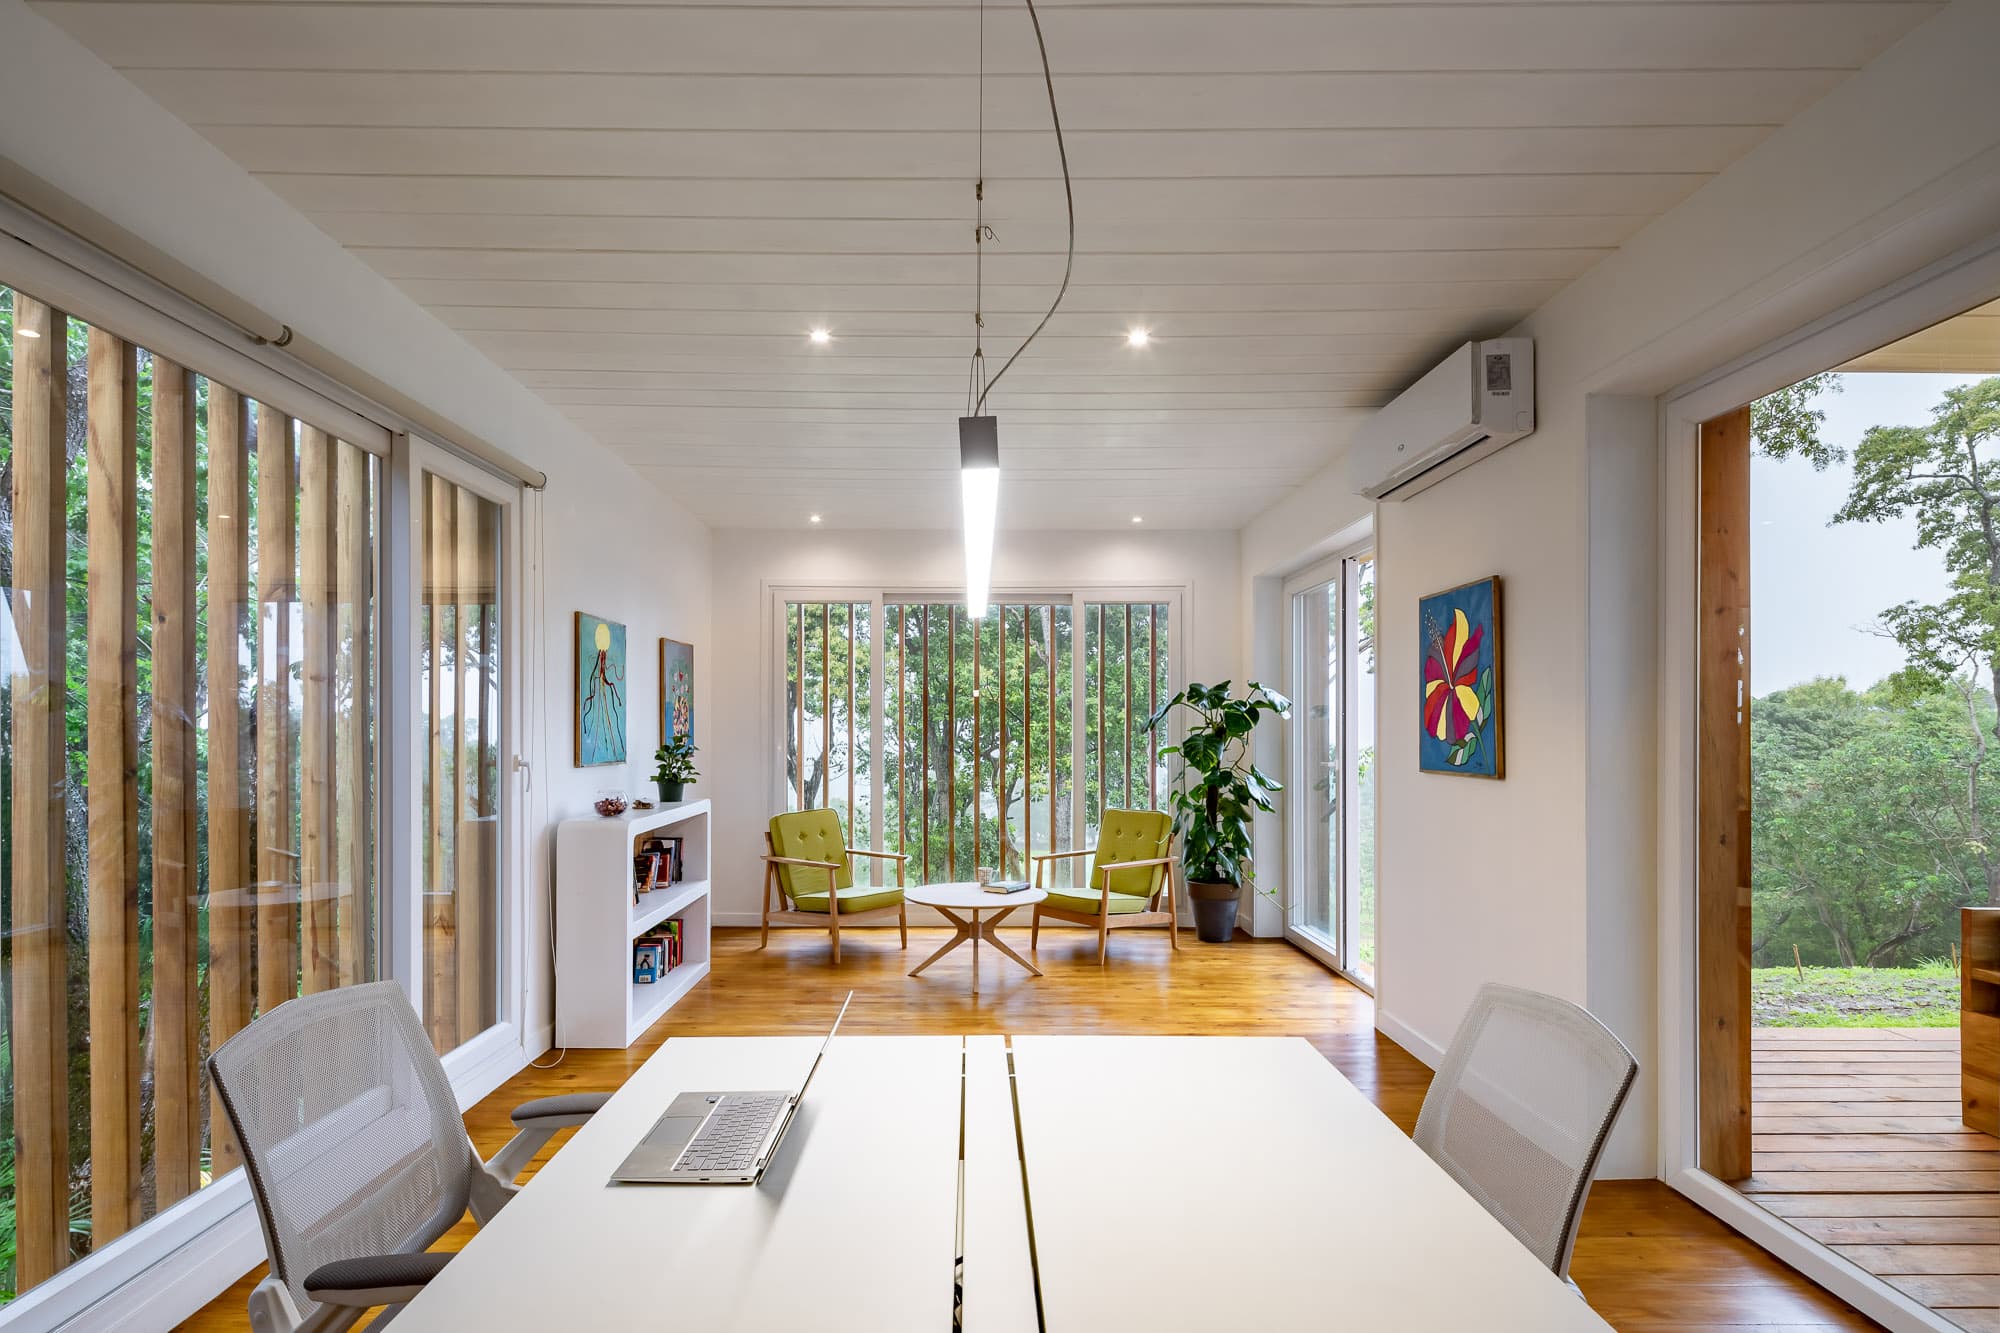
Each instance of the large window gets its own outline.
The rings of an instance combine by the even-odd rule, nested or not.
[[[21,294],[0,288],[0,784],[7,792],[0,830],[4,1047],[0,1047],[0,1284],[11,1298],[208,1184],[238,1161],[201,1073],[207,1051],[283,1000],[378,975],[376,734],[379,459],[359,447]]]
[[[1092,844],[1102,809],[1160,804],[1167,779],[1159,754],[1163,740],[1144,727],[1148,713],[1170,694],[1170,603],[1057,598],[997,599],[989,615],[975,622],[957,602],[872,597],[865,601],[787,600],[782,604],[785,650],[780,745],[787,809],[830,807],[840,812],[851,836],[909,854],[911,883],[970,880],[979,866],[1028,876],[1028,856]],[[1068,883],[1076,865],[1058,866],[1052,882]]]

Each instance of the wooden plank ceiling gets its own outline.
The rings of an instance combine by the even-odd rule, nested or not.
[[[591,433],[716,526],[796,526],[814,511],[840,527],[956,526],[955,435],[970,343],[977,7],[959,0],[773,4],[284,2],[256,4],[46,0],[36,6]],[[1356,422],[1461,340],[1504,330],[1940,6],[1928,0],[1465,0],[1461,3],[1046,3],[1044,21],[1076,177],[1077,273],[1063,311],[990,401],[1002,425],[1005,526],[1236,527],[1327,461]],[[1008,353],[1051,298],[1063,264],[1061,187],[1026,9],[994,0],[985,9],[988,328],[994,352]],[[1124,346],[1135,325],[1154,335],[1144,350]]]

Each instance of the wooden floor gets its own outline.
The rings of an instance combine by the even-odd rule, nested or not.
[[[1045,931],[1040,958],[1048,976],[1037,981],[986,951],[980,963],[981,994],[971,995],[971,951],[961,948],[914,981],[903,973],[948,938],[945,931],[916,930],[906,954],[895,947],[893,931],[847,933],[842,968],[830,968],[825,935],[799,931],[775,932],[771,949],[758,952],[756,931],[718,931],[714,972],[636,1046],[624,1052],[572,1051],[553,1070],[525,1070],[466,1116],[473,1139],[483,1153],[493,1152],[508,1136],[507,1109],[534,1096],[617,1087],[667,1036],[821,1032],[845,991],[857,991],[844,1033],[1143,1033],[1305,1036],[1407,1132],[1414,1124],[1430,1074],[1425,1066],[1373,1030],[1373,1001],[1283,942],[1239,940],[1225,946],[1203,946],[1184,934],[1182,950],[1170,956],[1164,936],[1144,930],[1113,938],[1110,964],[1097,966],[1094,939],[1080,932]],[[1656,1181],[1601,1183],[1592,1194],[1571,1269],[1589,1300],[1615,1327],[1635,1333],[1752,1328],[1770,1330],[1866,1329],[1876,1327]],[[182,1326],[194,1330],[246,1329],[245,1300],[253,1274]],[[1329,1328],[1338,1327],[1338,1255],[1328,1256]],[[456,1249],[472,1232],[464,1223],[441,1244]]]
[[[1957,1029],[1759,1029],[1753,1036],[1753,1177],[1740,1187],[1746,1195],[1857,1264],[1968,1329],[2000,1331],[2000,1140],[1965,1129],[1960,1119]]]

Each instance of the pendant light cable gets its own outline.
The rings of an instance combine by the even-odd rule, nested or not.
[[[1039,322],[991,379],[980,384],[971,415],[982,413],[987,395],[1046,326],[1066,294],[1073,268],[1075,241],[1075,219],[1072,183],[1046,46],[1034,0],[1025,0],[1037,41],[1061,168],[1066,205],[1068,230],[1065,267],[1058,293]],[[976,340],[971,377],[976,381],[984,379],[983,351],[978,334],[983,330],[983,265],[979,257],[985,240],[990,234],[983,223],[983,0],[980,7],[980,61],[979,178],[976,188],[979,216],[975,236],[976,272],[975,316]]]

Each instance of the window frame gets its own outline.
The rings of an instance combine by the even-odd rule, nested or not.
[[[1285,578],[1282,586],[1286,693],[1298,707],[1306,695],[1307,646],[1301,633],[1305,594],[1335,584],[1339,591],[1338,753],[1340,790],[1335,813],[1341,824],[1337,858],[1329,869],[1333,882],[1331,907],[1332,945],[1296,924],[1296,910],[1307,886],[1310,863],[1309,832],[1315,821],[1300,816],[1310,784],[1304,771],[1309,761],[1304,740],[1305,719],[1296,713],[1286,733],[1285,891],[1282,915],[1285,938],[1371,997],[1377,983],[1354,968],[1361,783],[1354,774],[1351,759],[1358,751],[1359,717],[1358,657],[1359,569],[1362,562],[1377,557],[1372,522],[1367,532],[1321,559]],[[1377,922],[1381,918],[1377,875]]]
[[[440,1057],[455,1089],[480,1089],[470,1098],[477,1101],[530,1057],[525,1021],[528,1010],[526,857],[522,853],[528,796],[518,778],[529,688],[522,619],[525,564],[522,537],[524,486],[417,435],[396,436],[384,529],[382,595],[387,603],[382,693],[387,736],[381,743],[384,755],[393,751],[400,762],[380,766],[384,869],[401,891],[384,886],[382,973],[402,985],[419,1015],[423,1017],[422,818],[424,748],[418,734],[422,684],[415,652],[421,618],[420,561],[424,517],[416,500],[427,472],[499,505],[501,692],[496,748],[501,766],[498,796],[500,820],[495,1022]],[[462,1107],[472,1104],[460,1090]]]
[[[852,603],[871,607],[870,678],[871,718],[885,717],[884,636],[881,630],[885,605],[964,602],[962,582],[798,583],[764,581],[761,589],[764,642],[760,655],[761,699],[759,734],[767,809],[787,809],[788,783],[777,745],[789,722],[784,696],[788,636],[787,605],[797,602]],[[1168,696],[1185,686],[1186,628],[1193,596],[1187,584],[1066,581],[994,586],[989,599],[993,605],[1026,603],[1069,607],[1074,641],[1081,646],[1083,605],[1098,602],[1154,603],[1167,606]],[[882,847],[886,753],[885,728],[871,728],[871,821],[869,847]],[[1085,668],[1083,651],[1073,651],[1070,689],[1075,718],[1083,717]],[[1084,774],[1086,759],[1082,726],[1071,725],[1071,772]],[[1087,827],[1083,800],[1072,801],[1071,847],[1082,848]],[[1180,781],[1180,763],[1169,757],[1169,779],[1160,796]],[[1161,743],[1178,743],[1183,730],[1177,717]]]

